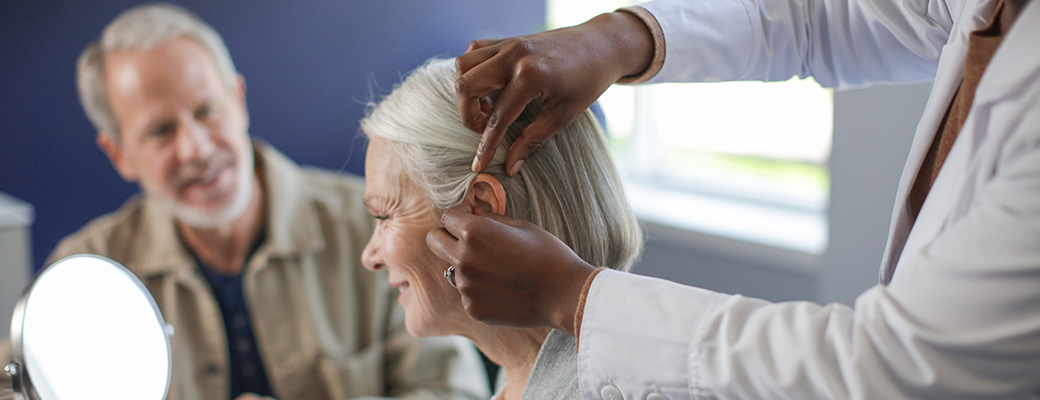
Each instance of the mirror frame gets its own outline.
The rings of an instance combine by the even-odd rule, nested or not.
[[[166,346],[167,360],[167,374],[163,400],[168,396],[172,377],[172,350],[170,340],[172,327],[166,323],[164,318],[152,295],[136,275],[118,262],[102,256],[84,253],[65,257],[51,264],[36,275],[23,291],[15,306],[12,316],[11,331],[12,358],[4,369],[5,373],[11,377],[14,400],[53,400],[40,398],[34,387],[25,361],[22,337],[25,318],[25,311],[30,295],[37,284],[42,277],[53,270],[53,267],[73,258],[93,258],[103,261],[125,273],[147,299],[162,330]]]

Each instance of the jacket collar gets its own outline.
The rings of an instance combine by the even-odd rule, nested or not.
[[[1036,0],[1031,2],[1023,9],[991,61],[979,83],[975,97],[975,106],[992,102],[1016,93],[1022,88],[1021,83],[1029,77],[1040,72],[1040,52],[1036,51],[1037,42],[1040,41],[1040,6]]]
[[[314,208],[309,206],[310,197],[303,173],[299,166],[271,146],[259,140],[253,141],[256,164],[264,173],[265,183],[263,193],[267,198],[266,242],[262,243],[254,257],[293,257],[303,253],[321,251],[325,246],[318,214]],[[178,233],[175,221],[165,208],[146,197],[143,204],[140,232],[133,240],[131,247],[137,249],[148,249],[136,252],[141,255],[133,263],[133,269],[143,276],[168,273],[188,273],[196,268],[194,261],[186,246]]]
[[[983,28],[990,22],[999,0],[983,0],[973,10],[961,11],[969,16],[962,19],[964,26],[956,26],[939,62],[939,72],[921,122],[918,127],[900,182],[885,252],[882,261],[880,275],[881,283],[886,284],[891,280],[914,223],[910,219],[906,206],[907,195],[919,171],[920,166],[937,132],[938,127],[963,76],[964,62],[970,32]],[[987,67],[976,90],[971,113],[976,114],[979,109],[990,103],[1015,93],[1030,74],[1036,74],[1040,68],[1040,54],[1034,50],[1035,44],[1040,38],[1040,7],[1033,0],[1021,13]],[[970,114],[964,128],[968,127],[975,117]]]

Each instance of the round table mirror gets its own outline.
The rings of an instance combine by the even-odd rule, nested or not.
[[[26,290],[16,306],[12,322],[12,342],[15,359],[7,365],[6,373],[13,378],[15,398],[20,400],[108,399],[113,400],[161,400],[166,397],[171,375],[171,359],[168,329],[152,297],[140,281],[128,270],[114,261],[94,255],[76,255],[58,261],[39,274]]]

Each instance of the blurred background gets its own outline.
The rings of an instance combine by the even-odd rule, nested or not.
[[[433,56],[453,57],[463,53],[472,39],[515,36],[541,30],[546,23],[543,0],[429,2],[417,0],[365,1],[313,0],[293,1],[171,1],[197,14],[223,36],[236,67],[246,80],[251,135],[268,141],[298,163],[362,174],[365,144],[356,135],[364,104],[374,94],[386,94],[401,76]],[[75,61],[84,47],[99,38],[102,28],[121,12],[143,1],[38,1],[4,1],[0,9],[0,185],[0,190],[31,204],[36,210],[32,231],[32,266],[38,270],[58,241],[93,218],[118,208],[137,188],[121,180],[94,142],[96,133],[80,106],[75,85]]]
[[[875,284],[897,182],[931,84],[892,85],[841,91],[824,90],[809,79],[780,83],[669,85],[611,89],[601,101],[611,141],[633,205],[648,232],[646,252],[633,271],[721,291],[774,300],[806,300],[851,303],[859,292]],[[356,1],[309,0],[291,1],[171,1],[196,13],[223,36],[238,70],[246,77],[252,136],[268,141],[298,163],[363,174],[364,141],[356,136],[365,101],[388,91],[407,72],[433,56],[455,57],[474,39],[515,36],[578,23],[598,13],[629,5],[632,1],[538,0],[429,2],[416,0]],[[115,0],[100,2],[54,1],[5,1],[0,7],[0,189],[20,201],[0,196],[0,328],[6,327],[6,312],[32,271],[38,270],[58,241],[96,217],[116,209],[137,189],[121,180],[94,142],[96,134],[79,105],[74,79],[75,59],[113,17],[139,1]]]

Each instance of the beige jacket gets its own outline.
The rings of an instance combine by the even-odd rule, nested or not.
[[[414,339],[404,329],[403,311],[396,303],[396,291],[389,287],[386,274],[364,270],[359,257],[373,229],[373,220],[363,205],[364,182],[358,177],[299,167],[270,146],[257,143],[257,163],[265,170],[269,212],[266,242],[261,245],[245,268],[244,285],[257,343],[272,389],[279,400],[342,399],[364,396],[388,396],[412,398],[486,398],[486,378],[480,374],[474,349],[458,338]],[[150,200],[134,197],[118,211],[95,220],[60,243],[47,262],[78,253],[93,253],[111,258],[133,271],[151,291],[166,321],[176,329],[171,341],[173,358],[173,378],[168,399],[229,399],[228,347],[221,312],[209,286],[177,235],[173,218]],[[0,359],[8,360],[9,345],[0,346]],[[10,385],[9,381],[1,383],[0,394]]]

